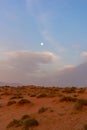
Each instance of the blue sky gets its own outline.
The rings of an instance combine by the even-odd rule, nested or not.
[[[59,70],[59,69],[63,67],[66,68],[66,66],[74,66],[76,67],[83,63],[84,59],[86,55],[87,47],[87,0],[1,0],[0,3],[0,54],[3,59],[4,55],[7,59],[8,55],[6,54],[14,52],[26,51],[35,53],[35,54],[39,52],[42,53],[46,53],[48,57],[48,53],[56,56],[58,58],[57,59],[53,65],[54,66],[50,65],[52,67],[51,68],[47,66],[43,67],[47,70],[51,69],[53,67]],[[42,41],[45,45],[43,46],[39,45]]]

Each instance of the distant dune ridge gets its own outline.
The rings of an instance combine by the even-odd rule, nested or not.
[[[4,82],[0,82],[0,86],[22,86],[24,84],[18,83],[10,83]]]

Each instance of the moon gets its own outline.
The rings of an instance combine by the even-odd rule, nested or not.
[[[41,46],[45,45],[43,44],[45,43],[40,43]]]

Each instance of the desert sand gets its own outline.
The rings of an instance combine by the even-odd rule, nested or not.
[[[17,87],[3,86],[5,87],[0,87],[0,130],[87,130],[87,90],[85,86],[85,88],[67,87],[63,88],[55,87],[49,87],[25,86]]]

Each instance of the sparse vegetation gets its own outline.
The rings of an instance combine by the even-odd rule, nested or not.
[[[39,114],[42,113],[43,113],[49,108],[41,107],[38,112]]]
[[[13,101],[9,101],[7,104],[7,106],[9,106],[17,103],[15,102],[17,101],[11,100]]]
[[[16,99],[23,98],[23,96],[19,94],[17,94],[13,96],[9,99]]]
[[[18,127],[22,125],[20,121],[15,119],[12,120],[14,121],[12,121],[8,124],[7,128],[14,127]]]
[[[7,90],[2,88],[0,88],[0,93],[1,100],[0,100],[2,105],[0,109],[1,122],[0,127],[1,129],[5,129],[7,122],[9,121],[9,124],[8,124],[6,129],[9,130],[19,130],[17,129],[25,130],[44,129],[56,129],[58,128],[60,124],[60,129],[67,129],[66,127],[66,123],[69,122],[69,129],[74,129],[74,128],[79,130],[80,129],[87,130],[87,125],[85,121],[86,121],[87,101],[87,88],[77,88],[73,87],[69,88],[70,87],[65,88],[45,87],[39,87],[41,86],[34,87],[30,87],[26,86],[28,87],[23,87],[15,88],[17,87],[12,87]],[[8,92],[12,92],[10,96],[1,95],[3,93],[7,91]],[[47,127],[48,123],[50,124],[51,122],[55,122],[55,126],[53,126],[49,125],[49,128]],[[76,121],[78,118],[78,124],[76,127]],[[63,128],[62,126],[62,122],[65,122]],[[85,119],[84,122],[82,119]],[[44,125],[44,128],[41,127]],[[73,125],[73,128],[70,127]],[[67,120],[65,120],[66,118],[67,116]],[[8,99],[12,98],[11,99],[11,100]],[[2,113],[3,111],[4,115]],[[17,114],[14,113],[17,112]],[[61,121],[58,120],[62,119],[61,120]],[[3,125],[4,123],[5,125],[5,126]],[[39,126],[39,127],[36,126],[40,125]],[[22,116],[20,115],[23,114]],[[4,112],[5,110],[5,114]],[[8,115],[9,113],[9,117]],[[80,118],[81,115],[81,119]],[[80,126],[79,124],[80,122]]]
[[[35,94],[31,94],[30,97],[36,97],[36,95]]]
[[[37,98],[40,98],[47,97],[47,94],[46,93],[42,93],[38,95]]]
[[[21,99],[18,103],[18,105],[28,104],[32,104],[30,103],[32,102],[27,99]]]
[[[65,89],[61,92],[68,93],[75,93],[76,91],[76,87],[68,87],[64,88]]]
[[[28,115],[23,115],[25,116],[21,116],[23,117],[19,120],[14,119],[14,120],[10,122],[7,126],[7,129],[13,127],[11,128],[15,128],[21,126],[23,128],[25,129],[23,130],[28,130],[30,126],[31,127],[34,127],[39,125],[39,122],[34,118],[32,118]]]
[[[80,88],[78,92],[79,93],[84,93],[86,89],[84,88]]]
[[[21,119],[21,120],[25,120],[30,118],[30,116],[28,115],[23,115]]]
[[[76,102],[77,100],[77,98],[69,96],[64,96],[60,98],[60,102],[66,101],[67,102]]]
[[[87,105],[87,100],[85,99],[78,99],[75,105],[75,109],[78,110],[82,110],[83,108],[83,106]]]
[[[30,119],[25,120],[24,125],[25,130],[28,130],[30,126],[31,127],[34,127],[39,125],[38,121],[36,119],[32,118]]]

